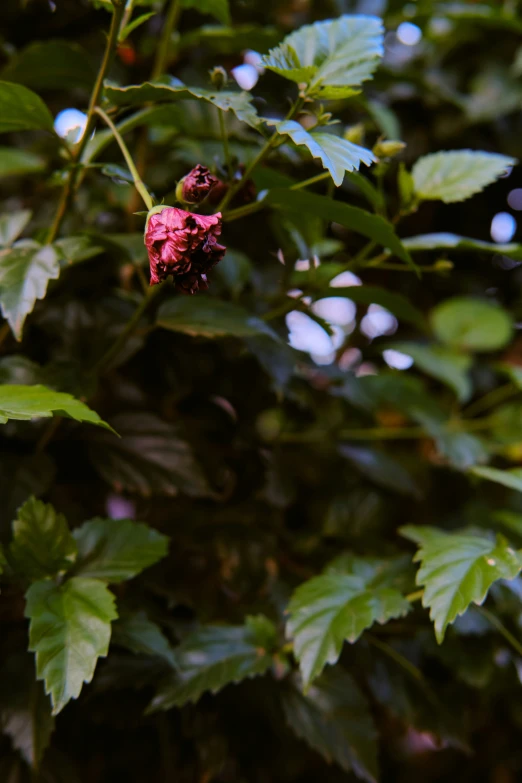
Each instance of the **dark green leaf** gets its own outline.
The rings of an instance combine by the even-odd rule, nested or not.
[[[111,632],[111,622],[118,616],[114,606],[114,597],[103,583],[95,579],[75,577],[60,585],[47,581],[34,582],[26,593],[26,615],[30,620],[30,641],[29,650],[36,653],[36,663],[37,679],[44,680],[46,692],[51,695],[54,715],[58,714],[70,700],[78,698],[84,682],[89,683],[92,679],[98,657],[107,655]]]
[[[0,146],[0,179],[12,176],[20,176],[40,172],[45,168],[45,160],[41,157],[25,150],[20,149],[13,147],[6,147]]]
[[[400,529],[401,534],[421,546],[413,560],[422,562],[417,575],[417,584],[424,586],[423,606],[430,608],[430,616],[434,623],[437,641],[442,644],[447,626],[453,623],[457,616],[463,614],[471,603],[482,604],[491,585],[498,579],[514,579],[522,568],[522,556],[514,551],[501,535],[494,539],[462,533],[450,533],[432,527],[408,525]]]
[[[354,771],[356,776],[372,783],[376,783],[378,776],[378,758],[377,735],[367,700],[350,675],[338,666],[327,671],[307,690],[306,694],[301,693],[297,682],[292,679],[282,695],[282,704],[287,722],[296,735],[305,741],[329,762],[335,761],[346,772]]]
[[[519,492],[522,492],[522,468],[515,468],[508,470],[502,470],[487,466],[478,466],[472,468],[470,471],[471,474],[483,479],[489,480]]]
[[[53,118],[49,110],[40,97],[22,85],[4,81],[0,81],[0,133],[28,130],[44,130],[53,131]]]
[[[206,626],[196,631],[184,639],[180,646],[176,648],[176,658],[179,668],[179,674],[169,681],[160,689],[150,705],[150,710],[167,709],[174,707],[180,707],[189,702],[197,702],[206,690],[214,694],[229,684],[237,683],[244,679],[264,674],[272,664],[272,658],[267,651],[257,646],[254,636],[248,626]]]
[[[163,658],[174,668],[178,667],[174,651],[158,625],[150,620],[144,611],[137,611],[132,613],[122,615],[113,625],[111,644],[125,647],[134,653]]]
[[[37,90],[43,89],[62,90],[74,88],[82,88],[89,91],[92,86],[96,75],[84,50],[76,44],[61,40],[48,40],[30,44],[14,57],[10,61],[0,74],[2,78],[9,82],[15,82]]]
[[[80,422],[89,422],[114,432],[108,424],[101,420],[99,416],[83,403],[77,400],[71,395],[61,392],[57,392],[40,385],[29,386],[5,384],[0,386],[0,424],[4,424],[10,419],[25,421],[33,419],[50,417],[54,414],[67,416]]]
[[[400,494],[410,495],[419,498],[421,494],[417,483],[409,471],[396,459],[392,457],[382,450],[342,444],[339,448],[340,453],[357,467],[361,473],[377,484]]]
[[[17,516],[13,524],[13,537],[10,547],[10,559],[16,569],[26,578],[32,581],[54,576],[70,569],[76,558],[77,547],[69,529],[65,516],[56,512],[53,506],[31,497],[18,511]]]
[[[210,338],[231,335],[239,337],[253,337],[259,335],[266,335],[278,339],[271,328],[260,319],[250,314],[238,305],[207,296],[201,296],[196,298],[182,297],[174,298],[164,303],[159,309],[157,319],[158,326],[174,331],[178,331],[194,336]]]
[[[471,381],[468,374],[472,363],[471,357],[444,346],[440,346],[435,344],[429,345],[410,343],[394,343],[391,347],[410,356],[418,368],[429,375],[440,380],[454,390],[459,400],[464,403],[470,397],[472,390]]]
[[[431,311],[430,318],[433,329],[439,340],[457,349],[473,351],[494,351],[503,348],[511,339],[513,328],[512,318],[507,312],[493,302],[469,297],[456,297],[444,301]]]
[[[111,583],[121,582],[132,578],[165,556],[168,549],[168,538],[144,524],[122,519],[117,520],[97,518],[85,523],[73,533],[78,549],[78,557],[74,572],[84,577],[95,578]]]
[[[346,287],[332,286],[326,289],[321,289],[320,294],[321,298],[344,296],[354,302],[366,305],[377,304],[388,310],[400,319],[417,327],[424,331],[427,327],[423,313],[419,310],[402,294],[376,286],[366,285]],[[329,266],[325,264],[321,268]]]
[[[181,0],[182,7],[187,8],[194,8],[202,14],[210,14],[219,20],[222,24],[226,25],[230,24],[231,19],[230,17],[229,0]]]

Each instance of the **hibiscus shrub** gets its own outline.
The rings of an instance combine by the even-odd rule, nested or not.
[[[522,247],[515,237],[522,196],[519,168],[522,53],[517,3],[290,0],[3,0],[0,75],[0,339],[1,503],[0,780],[9,783],[160,783],[332,783],[343,780],[512,783],[521,780],[522,576],[522,357],[520,348]]]

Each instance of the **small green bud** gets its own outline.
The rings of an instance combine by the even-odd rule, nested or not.
[[[226,70],[220,66],[215,66],[210,72],[210,77],[212,85],[218,90],[221,90],[227,84],[228,78]]]
[[[454,269],[454,264],[450,260],[444,259],[439,259],[434,263],[433,268],[435,271],[442,272],[448,272]]]
[[[343,136],[344,139],[350,142],[361,146],[364,142],[365,132],[364,123],[358,123],[352,126],[348,126],[345,130]]]
[[[405,149],[406,145],[403,141],[386,140],[384,141],[378,141],[374,146],[372,152],[379,158],[389,158],[397,155]]]

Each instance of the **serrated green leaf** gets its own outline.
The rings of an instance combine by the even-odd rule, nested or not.
[[[301,693],[297,683],[294,678],[282,692],[282,704],[287,723],[297,736],[304,740],[330,763],[334,761],[346,772],[353,771],[357,776],[371,783],[376,783],[378,776],[378,757],[377,734],[367,700],[350,675],[338,666],[327,671],[307,690],[306,694]]]
[[[397,589],[381,581],[378,566],[372,570],[358,571],[354,560],[352,573],[327,573],[313,578],[302,584],[294,591],[288,607],[290,618],[287,625],[287,635],[294,640],[294,651],[299,662],[304,685],[308,686],[322,671],[326,664],[333,664],[338,660],[344,641],[355,642],[365,630],[375,622],[384,623],[391,618],[402,616],[410,610],[409,604]]]
[[[148,711],[166,710],[196,701],[207,691],[215,694],[227,685],[265,673],[271,665],[272,657],[266,650],[257,646],[252,632],[248,627],[238,626],[206,626],[188,635],[175,650],[176,658],[179,668],[179,674],[164,684],[151,703]]]
[[[64,515],[57,512],[53,506],[31,497],[21,506],[13,523],[13,536],[9,551],[12,564],[23,576],[32,581],[54,576],[70,569],[76,558],[77,548]]]
[[[423,605],[430,609],[430,617],[434,623],[437,641],[442,644],[447,626],[453,623],[457,616],[463,614],[471,603],[482,604],[492,584],[499,579],[514,579],[522,568],[522,557],[511,548],[502,536],[497,536],[496,540],[464,533],[450,533],[432,527],[408,525],[400,529],[401,534],[421,546],[413,559],[421,563],[416,580],[417,584],[424,586]],[[484,469],[476,468],[473,472]]]
[[[298,122],[291,120],[276,121],[272,120],[265,120],[267,124],[275,127],[277,133],[289,136],[296,145],[306,147],[314,158],[319,157],[323,165],[330,173],[335,185],[339,187],[342,183],[346,172],[358,170],[361,162],[368,166],[377,160],[372,152],[331,133],[318,131],[307,132]]]
[[[5,384],[0,386],[0,424],[4,424],[10,419],[26,421],[36,418],[45,418],[50,417],[54,414],[67,416],[80,422],[86,422],[100,426],[113,432],[112,428],[93,411],[84,404],[67,393],[57,392],[40,385],[29,386]]]
[[[435,334],[440,341],[452,347],[466,351],[493,351],[501,349],[510,341],[513,331],[513,324],[511,316],[499,306],[492,302],[470,297],[455,297],[444,301],[432,310],[430,314],[430,321]]]
[[[0,75],[5,81],[19,83],[36,90],[82,88],[89,91],[94,82],[96,74],[85,51],[79,45],[62,40],[48,40],[33,43],[26,47],[11,59]]]
[[[58,278],[60,273],[60,267],[55,249],[51,245],[41,246],[33,242],[28,241],[23,244],[0,252],[0,305],[3,315],[7,320],[16,339],[21,341],[23,326],[27,315],[32,312],[36,301],[45,297],[49,280]]]
[[[73,533],[78,549],[78,555],[75,573],[84,577],[95,578],[111,583],[118,583],[132,578],[165,556],[168,549],[168,538],[144,524],[122,519],[117,520],[96,518],[86,522],[79,528],[75,529]]]
[[[58,251],[61,260],[66,266],[84,261],[94,257],[104,252],[105,248],[95,242],[94,238],[82,235],[66,237],[58,240],[53,243],[53,248]]]
[[[497,154],[467,150],[435,152],[420,158],[414,165],[412,172],[415,193],[419,198],[427,200],[441,200],[445,203],[462,201],[479,192],[500,177],[511,166],[515,165],[517,161],[513,158]]]
[[[51,712],[51,705],[50,700],[41,683],[35,682],[27,695],[28,699],[26,704],[11,707],[9,706],[2,710],[2,727],[3,733],[10,737],[13,747],[18,750],[26,763],[34,770],[38,770],[45,751],[49,745],[55,722]]]
[[[10,247],[23,231],[31,219],[33,213],[29,210],[21,210],[0,216],[0,248]]]
[[[40,172],[45,168],[46,164],[43,158],[31,152],[13,147],[0,146],[0,179],[12,176],[20,176]]]
[[[211,297],[202,296],[197,298],[181,297],[173,298],[164,303],[159,309],[157,317],[157,324],[163,328],[195,336],[211,338],[229,335],[240,337],[251,337],[259,335],[264,335],[278,339],[272,329],[260,319],[250,314],[238,305]]]
[[[478,466],[472,468],[469,472],[477,477],[495,482],[516,491],[522,492],[522,468],[515,468],[508,470],[502,470],[487,466]]]
[[[252,103],[250,94],[246,92],[218,91],[186,86],[177,79],[171,76],[169,81],[148,82],[138,85],[130,85],[122,88],[110,83],[105,83],[105,94],[111,103],[118,106],[130,106],[143,104],[151,102],[165,102],[196,99],[210,103],[223,111],[232,111],[238,119],[257,129],[261,122]]]
[[[311,214],[329,221],[338,223],[368,238],[389,249],[402,260],[410,266],[414,266],[408,251],[404,248],[392,225],[380,216],[372,214],[364,210],[325,196],[284,188],[274,188],[269,191],[264,202],[278,209],[301,214]]]
[[[471,381],[468,374],[472,364],[472,360],[470,356],[456,351],[448,347],[434,344],[427,345],[412,343],[393,343],[390,347],[408,355],[413,359],[416,366],[424,372],[446,384],[453,389],[461,402],[465,402],[470,396],[472,389]]]
[[[495,254],[499,253],[507,256],[515,260],[522,261],[522,245],[515,243],[500,243],[486,242],[481,240],[465,237],[450,233],[442,232],[409,237],[402,240],[405,247],[412,251],[425,251],[441,249],[450,249],[460,251],[478,251]]]
[[[78,697],[84,683],[89,683],[92,679],[98,658],[107,655],[111,632],[111,622],[117,618],[114,596],[100,580],[74,577],[60,585],[48,580],[33,583],[26,594],[26,615],[30,620],[30,639],[29,650],[36,653],[36,671],[38,680],[44,680],[46,693],[51,695],[54,715],[58,714],[70,700]]]
[[[42,130],[53,131],[53,118],[46,105],[38,95],[21,85],[5,81],[0,81],[0,133],[12,132],[24,130]]]
[[[167,661],[173,668],[177,668],[177,663],[174,651],[166,637],[158,625],[150,620],[144,611],[125,613],[113,624],[111,644],[122,646],[136,654],[141,654],[160,657]]]
[[[304,26],[287,36],[281,44],[262,58],[262,65],[286,78],[298,83],[305,82],[308,86],[308,94],[321,98],[336,98],[349,97],[361,83],[371,78],[383,54],[383,29],[381,20],[375,16],[357,15],[345,15],[335,19]]]
[[[224,25],[228,25],[231,21],[229,5],[229,0],[181,0],[182,7],[187,8],[194,8],[200,13],[205,14],[209,14],[213,16]]]

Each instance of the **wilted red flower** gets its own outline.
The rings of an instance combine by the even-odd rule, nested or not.
[[[207,274],[222,258],[226,250],[225,246],[218,244],[217,239],[221,233],[221,213],[206,216],[194,214],[178,208],[166,207],[160,211],[153,213],[149,218],[145,236],[145,242],[148,252],[150,264],[150,284],[154,285],[164,280],[170,275],[174,276],[177,289],[185,293],[195,293],[200,289],[208,289]]]
[[[208,168],[198,163],[182,180],[181,195],[182,200],[189,204],[197,204],[204,200],[219,181],[209,170]]]

